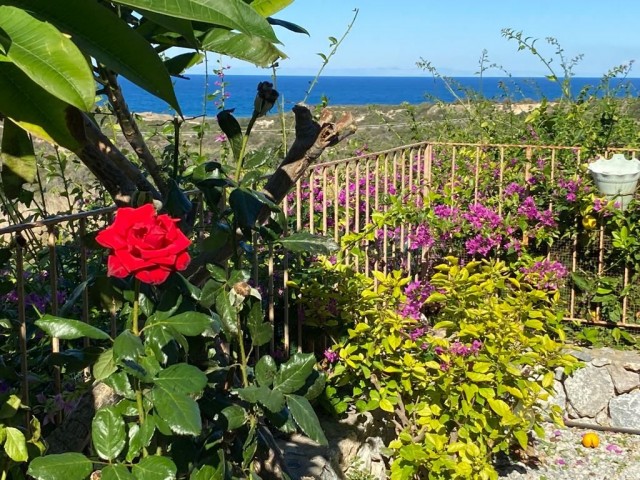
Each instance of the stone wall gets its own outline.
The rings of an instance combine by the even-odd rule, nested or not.
[[[565,417],[570,419],[588,424],[595,424],[607,427],[640,429],[640,355],[636,352],[615,350],[608,348],[588,349],[572,352],[572,354],[585,363],[584,367],[577,370],[571,376],[567,376],[561,371],[557,371],[555,383],[556,394],[549,402],[559,405],[565,413]]]

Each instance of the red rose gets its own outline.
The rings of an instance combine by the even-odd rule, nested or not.
[[[117,210],[113,224],[98,233],[96,240],[100,245],[113,249],[108,258],[108,275],[119,278],[123,278],[131,274],[144,283],[153,284],[161,284],[166,280],[171,272],[184,270],[190,261],[189,255],[186,251],[191,242],[176,226],[177,220],[172,218],[165,214],[157,215],[154,206],[150,204],[146,204],[138,208],[121,208]]]

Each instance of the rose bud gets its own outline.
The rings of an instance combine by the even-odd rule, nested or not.
[[[273,84],[269,82],[265,81],[259,83],[257,89],[257,94],[254,101],[254,109],[253,116],[256,118],[265,116],[269,110],[273,107],[279,95],[277,91],[273,89]]]

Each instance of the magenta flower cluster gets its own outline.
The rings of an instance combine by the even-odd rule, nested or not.
[[[331,364],[337,362],[339,358],[339,357],[338,353],[332,350],[328,349],[324,351],[324,355],[325,359]]]
[[[536,262],[530,267],[523,267],[519,270],[524,274],[526,279],[534,286],[538,289],[556,291],[559,287],[561,282],[568,274],[566,267],[559,262],[545,259],[544,260]]]
[[[434,348],[434,353],[439,356],[447,353],[452,356],[464,357],[477,356],[483,346],[482,341],[475,339],[470,345],[466,345],[457,340],[450,345],[448,350],[442,347],[438,346]],[[441,361],[440,366],[440,370],[447,372],[452,365],[448,362]]]
[[[428,297],[433,293],[434,287],[429,282],[416,280],[409,283],[405,288],[404,292],[406,299],[400,310],[400,314],[405,317],[419,320],[421,317],[421,310]]]

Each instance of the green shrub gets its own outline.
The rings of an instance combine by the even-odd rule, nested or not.
[[[431,317],[407,315],[405,290],[410,281],[397,271],[390,274],[374,273],[377,281],[363,287],[359,298],[354,298],[352,310],[357,318],[345,339],[334,346],[327,394],[333,407],[339,411],[352,402],[359,411],[380,410],[391,413],[396,437],[389,445],[392,479],[494,479],[498,476],[491,462],[498,452],[508,452],[515,444],[526,449],[532,430],[542,436],[543,409],[540,402],[553,392],[554,370],[559,366],[570,372],[576,365],[575,359],[566,353],[557,292],[538,289],[536,279],[521,271],[513,271],[500,261],[476,261],[461,265],[454,257],[448,257],[430,280],[433,291],[426,301]],[[547,412],[555,422],[562,422],[557,407]]]

